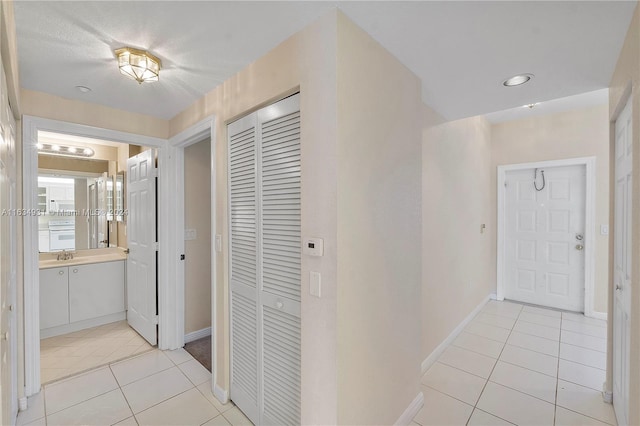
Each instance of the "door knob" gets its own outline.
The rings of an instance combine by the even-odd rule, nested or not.
[[[2,339],[8,341],[9,339],[9,332],[6,332],[2,334]]]
[[[284,305],[283,302],[279,301],[276,303],[276,307],[279,309],[282,309]]]
[[[575,246],[576,250],[579,250],[580,251],[584,249],[584,246],[580,244],[578,244]]]
[[[616,284],[615,288],[616,290],[620,290],[623,288],[618,284]]]

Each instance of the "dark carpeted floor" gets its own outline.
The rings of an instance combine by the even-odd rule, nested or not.
[[[188,352],[206,368],[211,372],[211,335],[203,338],[185,344],[184,349]]]

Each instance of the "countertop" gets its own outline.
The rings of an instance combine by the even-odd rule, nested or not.
[[[57,253],[44,253],[40,254],[39,263],[39,269],[45,269],[63,267],[106,262],[121,261],[126,260],[127,256],[122,248],[110,248],[106,249],[82,250],[74,253],[74,258],[67,260],[57,260]]]

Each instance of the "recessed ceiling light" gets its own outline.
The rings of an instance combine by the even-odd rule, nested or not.
[[[75,86],[77,90],[81,92],[82,93],[87,93],[92,91],[92,89],[86,86],[85,86],[77,85],[79,86]]]
[[[519,74],[521,75],[516,75],[507,79],[503,81],[503,85],[507,87],[511,87],[521,85],[530,81],[534,76],[533,74]]]

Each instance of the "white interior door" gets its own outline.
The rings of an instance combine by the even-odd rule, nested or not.
[[[157,318],[156,241],[156,183],[155,150],[147,150],[127,160],[127,208],[129,212],[127,227],[127,233],[129,253],[127,261],[127,318],[129,325],[154,346],[157,342]]]
[[[231,256],[231,398],[254,423],[279,425],[300,424],[300,377],[301,355],[300,330],[301,273],[300,198],[300,128],[299,95],[294,95],[229,125],[229,179]]]
[[[614,245],[614,290],[613,339],[613,402],[618,424],[623,426],[628,424],[630,357],[630,317],[632,256],[631,258],[632,219],[632,110],[630,100],[615,123],[615,199],[614,216],[615,220]]]
[[[506,172],[505,205],[506,234],[505,239],[505,297],[514,300],[574,311],[584,311],[584,271],[585,201],[586,169],[584,165],[543,168],[537,171],[536,188],[534,184],[535,169],[526,169]],[[541,176],[544,171],[544,184]]]
[[[4,212],[0,218],[0,398],[1,402],[0,411],[0,423],[5,424],[13,424],[17,414],[17,342],[16,294],[17,290],[17,225],[15,215],[11,215],[11,210],[17,208],[16,197],[16,186],[17,178],[15,145],[16,129],[15,122],[7,100],[6,80],[0,65],[1,86],[0,125],[0,209]]]

